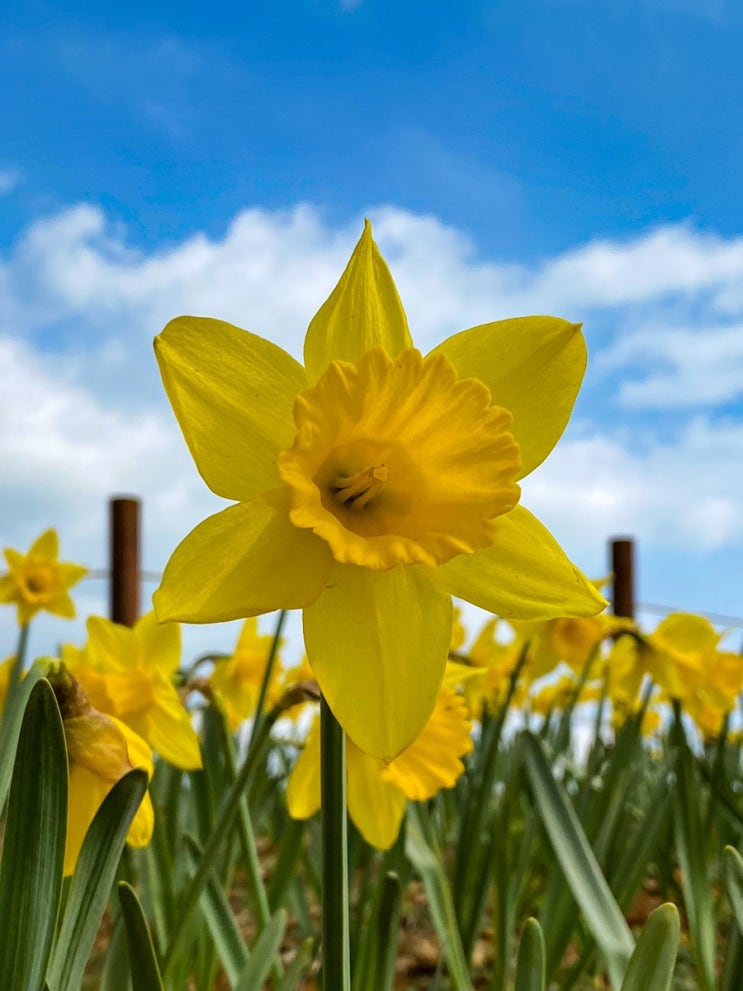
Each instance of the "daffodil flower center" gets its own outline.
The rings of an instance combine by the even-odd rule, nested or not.
[[[292,448],[279,456],[279,473],[292,492],[290,517],[296,527],[309,528],[327,542],[336,560],[385,571],[399,563],[439,566],[458,554],[468,554],[493,543],[497,517],[513,509],[521,493],[514,481],[520,466],[518,448],[509,430],[511,413],[493,404],[488,388],[474,378],[459,380],[451,363],[442,353],[424,357],[412,347],[393,358],[381,349],[371,349],[355,363],[334,360],[314,386],[297,395],[293,414],[298,431]]]
[[[45,565],[36,565],[31,567],[23,577],[23,581],[29,598],[36,599],[42,598],[50,592],[54,584],[54,577],[51,568]]]
[[[333,480],[332,487],[340,504],[355,510],[361,510],[378,494],[390,477],[389,468],[385,465],[366,467],[360,471],[348,476],[340,474]]]

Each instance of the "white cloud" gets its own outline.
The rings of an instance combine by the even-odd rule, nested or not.
[[[157,380],[150,339],[170,317],[184,312],[214,315],[272,339],[299,356],[306,324],[337,281],[361,228],[361,216],[341,227],[330,226],[310,205],[277,212],[255,209],[240,212],[220,239],[194,234],[174,246],[148,251],[130,246],[125,230],[111,223],[98,207],[82,204],[30,225],[0,266],[0,534],[1,543],[24,548],[48,524],[59,527],[66,558],[105,567],[105,502],[115,492],[133,492],[144,497],[144,565],[159,570],[176,543],[194,524],[221,505],[198,478]],[[721,422],[715,407],[741,399],[743,308],[733,305],[743,283],[743,238],[725,239],[682,225],[657,229],[622,242],[598,241],[532,266],[481,260],[471,240],[432,216],[420,216],[389,206],[371,211],[378,241],[394,273],[416,342],[425,350],[461,327],[520,313],[553,312],[585,321],[597,359],[589,369],[589,384],[599,382],[595,422],[577,425],[525,487],[525,503],[544,519],[580,563],[617,530],[628,530],[653,549],[688,547],[702,553],[743,542],[742,422],[731,415]],[[673,409],[675,419],[656,436],[654,419],[643,418],[641,444],[623,422],[610,423],[619,402],[636,407]],[[684,406],[707,406],[707,418],[685,419]]]
[[[714,422],[701,418],[691,421],[674,441],[653,440],[633,443],[630,436],[588,433],[579,439],[564,439],[535,474],[523,484],[525,503],[559,534],[566,534],[570,546],[579,557],[602,543],[608,535],[621,532],[632,534],[648,546],[711,551],[730,546],[743,546],[743,422],[736,420]]]
[[[628,407],[674,409],[695,405],[719,405],[743,399],[743,321],[723,326],[673,327],[647,326],[617,337],[613,345],[600,355],[597,364],[600,369],[618,369],[630,367],[634,370],[620,385],[619,400]]]

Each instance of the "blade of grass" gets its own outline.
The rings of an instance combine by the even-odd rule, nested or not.
[[[35,989],[42,987],[53,945],[61,894],[66,832],[68,780],[67,756],[62,721],[54,694],[48,681],[41,679],[34,684],[29,694],[21,726],[12,778],[0,873],[0,989]]]
[[[572,806],[554,778],[540,744],[532,734],[524,733],[526,765],[534,796],[553,849],[575,898],[581,908],[588,926],[606,961],[612,983],[619,988],[635,945],[629,928],[614,898]]]
[[[514,991],[545,991],[545,948],[544,939],[541,928],[537,920],[530,917],[525,923],[519,947],[517,962]]]
[[[427,837],[423,817],[426,812],[415,803],[409,803],[407,817],[406,853],[420,875],[423,882],[434,927],[439,938],[451,981],[455,991],[472,991],[467,962],[462,946],[451,892],[440,854],[433,844],[435,838]]]
[[[675,715],[671,736],[676,775],[674,829],[677,853],[681,870],[681,882],[700,991],[714,991],[716,985],[715,968],[715,948],[716,928],[703,823],[704,805],[695,773],[695,760],[687,741],[683,727],[680,707],[675,702]]]
[[[118,887],[118,894],[125,923],[129,950],[129,961],[132,979],[132,986],[138,991],[164,991],[153,943],[138,896],[127,882],[119,882]]]
[[[47,979],[51,991],[78,991],[89,954],[97,934],[129,828],[147,788],[147,774],[143,769],[130,771],[113,787],[100,806],[86,835],[71,884],[60,932],[56,942]]]
[[[635,950],[630,959],[620,991],[669,991],[673,975],[680,935],[680,925],[678,911],[673,903],[665,903],[654,910],[645,923],[637,943]]]
[[[31,667],[13,695],[12,699],[6,698],[4,708],[1,715],[0,732],[0,816],[2,814],[10,785],[21,727],[28,700],[37,682],[45,676],[49,666],[49,660],[41,659]]]
[[[262,987],[273,967],[275,959],[280,949],[287,923],[287,912],[283,909],[279,909],[263,929],[251,949],[248,962],[234,991],[257,991]],[[324,985],[334,991],[336,985]]]

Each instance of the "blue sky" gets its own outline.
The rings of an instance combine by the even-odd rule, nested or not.
[[[472,323],[528,312],[551,312],[584,322],[592,361],[565,441],[525,489],[525,498],[587,572],[605,570],[604,538],[627,529],[640,539],[640,593],[642,600],[740,616],[743,581],[743,84],[743,8],[729,0],[534,0],[460,3],[307,1],[234,5],[31,3],[3,5],[0,19],[0,384],[7,397],[0,414],[0,536],[4,545],[24,547],[45,525],[58,525],[66,557],[105,564],[105,494],[122,488],[144,494],[146,566],[157,570],[185,530],[217,507],[183,453],[151,361],[150,339],[170,316],[190,310],[229,319],[299,351],[305,326],[338,277],[366,214],[370,215],[422,347]],[[81,607],[100,609],[100,592],[89,583]]]

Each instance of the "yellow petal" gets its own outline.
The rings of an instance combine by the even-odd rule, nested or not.
[[[112,786],[112,782],[102,778],[88,768],[74,763],[70,763],[69,778],[67,833],[64,862],[64,875],[69,876],[73,874],[84,838],[97,810]]]
[[[101,673],[110,673],[127,674],[130,667],[138,665],[141,657],[141,648],[134,631],[121,624],[115,623],[103,617],[90,616],[86,624],[88,635],[88,656],[92,665]]]
[[[34,556],[39,558],[56,559],[59,553],[57,532],[53,529],[48,529],[37,538],[33,543],[28,553],[29,557]]]
[[[75,609],[73,601],[67,592],[63,592],[46,603],[44,607],[46,611],[53,615],[56,615],[65,618],[74,618],[75,614]]]
[[[160,680],[155,687],[153,703],[141,717],[132,717],[129,721],[132,727],[157,753],[171,764],[184,770],[200,769],[202,762],[197,736],[192,724],[190,714],[184,707],[174,687],[164,680]]]
[[[451,361],[460,377],[472,376],[479,379],[490,389],[493,404],[506,408],[514,416],[511,431],[518,445],[522,464],[519,478],[526,476],[546,458],[563,432],[568,421],[584,374],[587,359],[585,342],[579,325],[551,316],[529,316],[490,323],[463,331],[442,342],[433,352],[442,351]]]
[[[134,848],[141,848],[147,846],[151,840],[154,828],[154,810],[149,793],[145,793],[144,797],[133,819],[126,837],[127,844]]]
[[[465,703],[462,697],[444,689],[440,694],[434,712],[421,733],[412,744],[382,771],[382,776],[385,781],[395,785],[411,800],[423,801],[433,797],[441,788],[452,788],[465,769],[461,757],[472,751],[471,728]]]
[[[144,667],[157,670],[166,675],[173,675],[179,667],[181,655],[181,633],[180,626],[175,623],[169,623],[159,624],[153,610],[138,619],[134,627],[134,631],[140,643],[142,660]]]
[[[546,619],[568,616],[590,616],[599,612],[608,605],[591,582],[572,564],[554,539],[536,518],[520,505],[499,519],[494,545],[471,555],[459,556],[431,572],[433,579],[446,591],[499,616],[517,619]]]
[[[352,741],[347,740],[347,802],[349,815],[367,842],[379,850],[389,849],[397,838],[407,802],[406,797],[396,785],[384,779],[382,775],[384,765],[382,761],[366,754],[354,745]]]
[[[59,562],[56,566],[62,586],[68,588],[76,583],[88,573],[88,568],[83,566],[71,563]]]
[[[291,444],[295,431],[292,415],[292,405],[295,395],[306,386],[306,377],[301,365],[279,347],[257,336],[221,321],[205,318],[181,317],[170,322],[155,341],[155,349],[165,389],[198,469],[207,484],[214,492],[229,499],[245,501],[277,484],[276,454]]]
[[[450,598],[428,580],[429,570],[402,565],[381,573],[353,565],[336,565],[326,590],[304,613],[304,635],[308,658],[323,693],[344,730],[363,751],[384,760],[391,760],[417,737],[433,711],[444,671],[452,627]]]
[[[367,351],[375,347],[381,347],[393,358],[403,349],[412,345],[405,314],[392,277],[372,237],[370,222],[366,221],[364,231],[338,284],[310,323],[304,343],[304,361],[310,383],[314,382],[326,369],[332,360],[340,359],[355,362]]]
[[[672,613],[665,617],[658,625],[650,637],[651,642],[670,647],[680,651],[697,652],[715,651],[721,638],[707,618],[693,614],[681,613]]]
[[[320,719],[316,718],[311,727],[302,749],[289,777],[286,794],[287,808],[291,817],[300,820],[308,819],[321,808],[321,788],[320,733]]]
[[[159,621],[174,620],[196,623],[211,623],[257,615],[283,608],[292,609],[308,605],[321,593],[332,567],[332,557],[325,543],[309,531],[296,528],[290,523],[288,511],[289,490],[273,490],[246,504],[238,504],[206,519],[183,540],[168,562],[161,585],[152,599]]]

